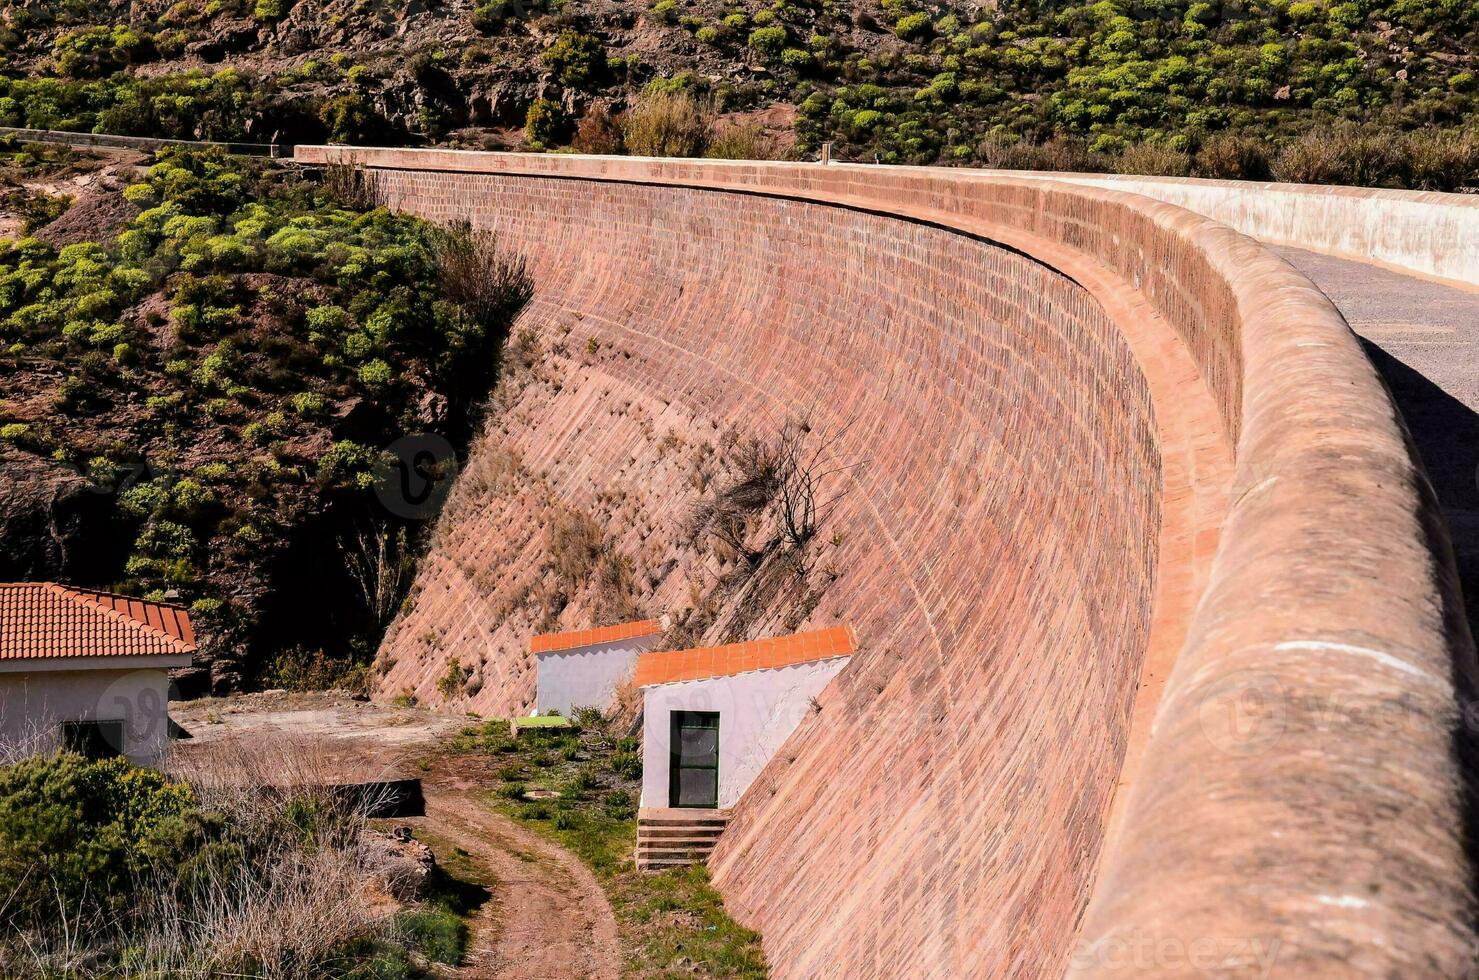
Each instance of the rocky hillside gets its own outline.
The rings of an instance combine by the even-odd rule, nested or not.
[[[239,683],[244,666],[295,670],[369,654],[407,589],[418,532],[440,501],[424,492],[425,477],[453,463],[492,381],[498,342],[530,289],[517,264],[505,263],[488,238],[363,208],[352,186],[326,186],[292,172],[230,162],[220,154],[175,153],[148,167],[19,148],[8,154],[8,221],[25,235],[0,247],[0,580],[53,578],[190,603],[212,674],[191,679],[221,689]]]
[[[1479,101],[1479,13],[1472,4],[1400,0],[1335,3],[1312,0],[1169,0],[1153,4],[867,0],[588,0],[414,0],[405,4],[318,0],[151,0],[65,4],[28,0],[3,7],[6,78],[0,80],[0,122],[15,125],[265,141],[434,142],[477,147],[558,146],[621,151],[623,142],[590,138],[600,127],[579,124],[662,91],[688,91],[720,114],[755,119],[807,153],[829,139],[843,158],[889,162],[1088,167],[1456,188],[1478,183],[1479,150],[1473,124]],[[1304,134],[1329,127],[1286,159],[1272,151]]]

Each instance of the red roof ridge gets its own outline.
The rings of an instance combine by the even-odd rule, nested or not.
[[[642,687],[687,680],[699,680],[851,656],[857,649],[856,635],[850,626],[843,625],[806,632],[708,647],[642,653],[638,659],[634,680],[635,686]]]
[[[530,638],[530,651],[536,655],[562,651],[579,647],[625,639],[657,635],[665,631],[660,619],[644,619],[602,627],[538,634]]]

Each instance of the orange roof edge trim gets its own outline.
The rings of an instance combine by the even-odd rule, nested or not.
[[[857,649],[855,634],[849,626],[840,626],[828,629],[706,648],[647,652],[638,658],[634,681],[637,687],[726,676],[851,656]]]
[[[627,639],[659,635],[664,631],[658,619],[645,619],[637,621],[596,628],[535,635],[530,639],[530,653],[544,654]]]

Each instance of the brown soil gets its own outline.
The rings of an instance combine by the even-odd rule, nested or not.
[[[413,826],[424,825],[439,837],[464,850],[492,875],[494,896],[471,922],[472,936],[461,976],[472,978],[616,978],[621,962],[615,919],[604,892],[588,868],[574,855],[485,805],[470,786],[464,789],[426,782],[427,816],[406,821]]]
[[[182,751],[203,751],[214,741],[233,736],[292,739],[315,738],[329,746],[346,782],[400,775],[421,777],[426,801],[426,816],[404,820],[432,843],[460,848],[491,882],[492,897],[470,921],[471,935],[466,961],[455,975],[468,978],[520,978],[526,980],[618,977],[622,960],[614,915],[603,890],[589,869],[574,854],[490,808],[481,798],[488,774],[481,760],[437,757],[413,766],[419,754],[434,749],[438,739],[462,726],[463,719],[424,710],[369,703],[338,692],[304,694],[269,693],[175,703],[170,716],[193,736]]]

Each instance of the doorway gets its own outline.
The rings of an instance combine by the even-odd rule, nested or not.
[[[676,808],[718,808],[719,733],[719,712],[672,711],[671,718],[669,806]]]

